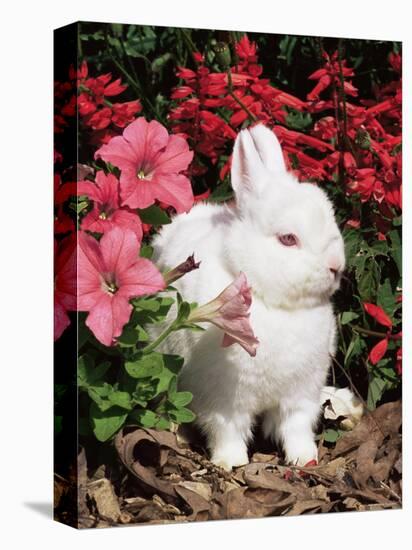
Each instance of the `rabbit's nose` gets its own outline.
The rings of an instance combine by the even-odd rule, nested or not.
[[[341,270],[342,266],[340,261],[338,257],[334,257],[329,259],[328,263],[328,267],[330,271],[334,278],[336,278],[336,277]]]

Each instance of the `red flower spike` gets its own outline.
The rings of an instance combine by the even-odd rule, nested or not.
[[[387,350],[388,344],[388,338],[383,338],[385,339],[380,340],[371,350],[369,354],[369,359],[372,364],[375,365],[382,359],[385,354]]]
[[[363,306],[366,312],[370,315],[380,324],[389,328],[392,328],[393,325],[392,321],[382,308],[376,305],[369,303],[364,303]]]

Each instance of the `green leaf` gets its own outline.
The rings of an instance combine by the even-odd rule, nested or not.
[[[344,364],[345,366],[349,365],[350,362],[352,358],[357,356],[361,353],[363,345],[362,340],[359,334],[355,334],[352,339],[347,349],[344,360]]]
[[[144,209],[137,209],[141,220],[144,223],[152,225],[163,225],[171,223],[171,221],[166,212],[156,205],[153,205],[149,207]]]
[[[120,347],[133,347],[139,342],[148,342],[149,337],[146,331],[139,325],[135,326],[128,325],[124,329],[120,337],[117,338],[117,342]]]
[[[184,359],[181,357],[176,355],[172,355],[165,354],[163,357],[164,367],[161,373],[154,378],[158,379],[157,392],[159,393],[166,392],[170,385],[172,378],[176,376],[179,372],[184,364]]]
[[[158,420],[158,415],[152,411],[147,409],[135,409],[129,416],[129,420],[130,420],[144,427],[152,428],[157,424]]]
[[[104,442],[111,438],[123,425],[127,417],[127,413],[122,409],[118,407],[113,407],[106,411],[101,411],[95,403],[92,403],[90,409],[90,414],[93,431],[96,437],[99,441]]]
[[[351,264],[355,269],[355,277],[357,282],[359,283],[362,279],[364,275],[365,268],[368,257],[367,253],[363,250],[362,249],[354,258],[353,256]]]
[[[376,296],[380,277],[380,271],[378,265],[374,259],[370,258],[367,263],[367,266],[365,266],[365,270],[362,277],[358,283],[358,290],[362,300],[365,301],[374,301]]]
[[[140,257],[146,258],[147,259],[151,259],[153,255],[154,249],[152,246],[148,245],[143,245],[140,250]]]
[[[175,395],[176,395],[177,391],[177,376],[172,376],[169,383],[168,390],[168,395],[169,399]]]
[[[143,325],[150,323],[156,323],[164,320],[174,302],[173,297],[163,296],[157,296],[154,298],[143,298],[131,301],[135,309],[132,316],[132,323]]]
[[[370,250],[370,255],[375,256],[373,257],[381,255],[386,256],[387,258],[389,249],[387,241],[375,241],[369,250]]]
[[[381,378],[377,377],[372,377],[369,383],[367,401],[367,406],[369,410],[374,410],[378,401],[380,400],[385,390],[387,385],[387,381]]]
[[[150,379],[146,378],[147,379],[139,379],[137,383],[135,391],[132,394],[133,403],[142,407],[146,407],[148,402],[159,394],[159,392],[157,389],[157,378]]]
[[[232,199],[234,195],[232,188],[229,181],[225,180],[223,183],[219,184],[209,197],[206,202],[224,202]]]
[[[104,362],[99,365],[95,367],[94,364],[94,359],[90,356],[86,355],[82,355],[78,360],[77,375],[77,382],[79,387],[87,388],[95,384],[102,379],[107,370],[110,368],[111,364],[110,362]]]
[[[125,361],[125,368],[128,374],[132,377],[138,379],[148,377],[153,377],[159,375],[162,371],[164,364],[163,359],[163,355],[157,352],[153,352],[146,355],[140,354],[137,358],[132,361]]]
[[[359,235],[359,231],[352,229],[346,229],[343,231],[343,235],[345,247],[345,256],[349,259],[356,255],[359,249],[359,243],[360,239]]]
[[[85,324],[84,319],[79,319],[78,328],[78,350],[80,350],[84,344],[88,341],[90,334],[90,332],[88,328]]]
[[[351,311],[346,311],[341,314],[341,325],[345,325],[358,318],[359,316],[360,315],[356,313]]]
[[[129,25],[127,32],[127,39],[125,43],[126,52],[128,55],[135,56],[146,55],[155,49],[156,45],[157,36],[153,29],[149,26],[133,25]]]
[[[176,422],[179,423],[188,423],[193,421],[196,417],[196,416],[193,412],[186,408],[179,408],[181,409],[168,411],[169,416]]]
[[[191,310],[190,304],[186,301],[182,301],[181,303],[180,301],[178,308],[178,312],[176,321],[179,325],[180,324],[187,320],[190,314]]]
[[[54,418],[54,434],[57,435],[61,433],[62,429],[62,423],[63,417],[60,415],[55,415]]]
[[[160,302],[158,299],[154,298],[140,298],[142,299],[135,300],[133,301],[134,305],[140,309],[147,311],[153,312],[157,312],[159,310],[160,306]]]
[[[312,118],[310,113],[303,113],[295,109],[288,107],[289,112],[286,116],[286,124],[289,128],[302,131],[312,125]]]
[[[114,391],[112,385],[107,383],[102,383],[99,385],[87,387],[87,392],[90,398],[94,401],[101,411],[105,411],[111,408],[113,404],[108,398],[110,394]]]
[[[92,40],[98,41],[100,40],[104,40],[104,37],[103,30],[99,30],[94,33],[90,34],[85,34],[83,33],[79,35],[81,40],[85,41]]]
[[[168,430],[170,427],[170,421],[166,418],[161,416],[155,425],[156,429],[161,430]]]
[[[189,392],[177,392],[172,396],[168,395],[168,398],[173,404],[176,408],[181,408],[183,407],[192,401],[193,395]]]
[[[114,405],[127,410],[131,410],[132,408],[131,398],[130,394],[124,391],[117,391],[119,390],[111,392],[108,396],[109,401]]]
[[[154,73],[159,73],[161,74],[165,66],[169,61],[173,60],[173,55],[169,52],[167,52],[160,56],[155,59],[152,63],[151,68]]]
[[[380,307],[381,307],[392,316],[393,312],[395,311],[396,305],[395,296],[392,290],[392,286],[389,278],[386,278],[384,282],[378,287],[378,291],[377,302]]]
[[[335,443],[341,436],[343,432],[341,431],[343,430],[336,430],[331,428],[327,428],[323,433],[324,441],[331,443]]]
[[[402,247],[400,238],[400,234],[397,230],[393,230],[389,232],[389,236],[391,243],[391,248],[392,256],[397,266],[400,276],[402,276]]]

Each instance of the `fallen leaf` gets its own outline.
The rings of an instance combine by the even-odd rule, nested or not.
[[[87,493],[90,498],[94,500],[99,515],[105,519],[109,519],[116,523],[121,514],[119,503],[111,483],[108,479],[104,478],[88,483],[87,488]]]

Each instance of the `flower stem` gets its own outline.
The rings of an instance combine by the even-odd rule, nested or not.
[[[177,330],[179,325],[178,324],[175,319],[164,331],[150,344],[140,350],[142,354],[147,354],[151,352],[157,348],[173,331]]]
[[[232,77],[231,72],[231,68],[229,67],[227,72],[228,78],[228,92],[230,96],[234,99],[247,114],[249,118],[250,118],[252,122],[256,122],[258,120],[255,116],[241,100],[234,94],[233,89]]]
[[[108,53],[112,61],[118,69],[123,75],[135,91],[138,97],[147,108],[147,109],[151,111],[158,120],[164,124],[165,122],[151,101],[143,91],[142,85],[138,79],[133,77],[118,60],[108,39],[109,35],[106,29],[106,42],[108,46]],[[133,69],[134,75],[137,77],[136,71]],[[120,41],[121,46],[124,44]]]
[[[362,334],[384,338],[388,337],[388,334],[382,332],[366,329],[357,325],[350,325],[353,330]],[[391,336],[390,334],[389,337]]]

